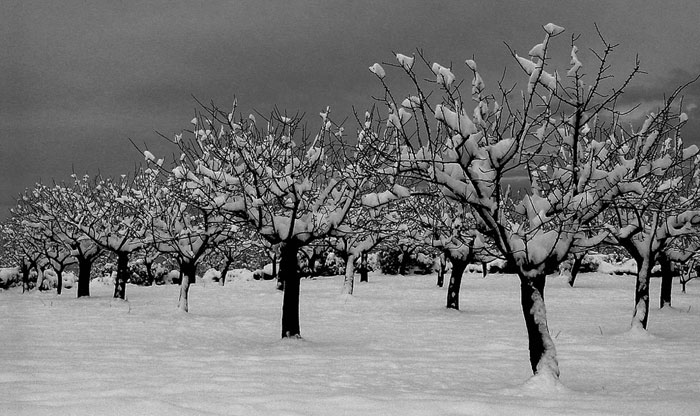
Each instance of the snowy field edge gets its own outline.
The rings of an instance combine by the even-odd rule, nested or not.
[[[340,296],[342,278],[305,280],[301,284],[301,330],[304,341],[279,340],[281,294],[274,289],[274,282],[234,281],[224,287],[204,281],[192,286],[190,314],[176,312],[178,286],[127,287],[127,301],[111,299],[112,286],[93,284],[91,299],[75,299],[75,289],[66,290],[64,294],[0,292],[1,330],[4,340],[0,358],[0,385],[6,393],[0,399],[0,414],[35,415],[208,415],[320,415],[331,414],[366,415],[560,415],[656,415],[660,414],[693,415],[700,409],[700,365],[696,356],[700,338],[697,328],[700,297],[691,283],[685,295],[674,286],[674,308],[661,310],[652,301],[649,337],[629,332],[634,278],[584,273],[570,289],[563,278],[549,277],[546,292],[550,331],[556,342],[561,369],[561,388],[531,380],[527,357],[527,337],[522,324],[517,276],[509,275],[481,275],[466,273],[462,285],[462,311],[445,310],[445,290],[435,287],[435,276],[394,276],[370,275],[370,282],[357,285],[355,296]],[[652,294],[659,293],[658,279],[652,279]]]

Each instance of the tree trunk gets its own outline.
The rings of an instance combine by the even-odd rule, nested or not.
[[[277,262],[277,254],[275,253],[273,253],[272,258],[272,274],[273,278],[277,278],[278,277]]]
[[[672,290],[672,281],[673,275],[672,264],[670,260],[666,255],[659,255],[659,261],[661,268],[661,280],[660,303],[660,308],[664,308],[666,306],[671,306]]]
[[[128,277],[128,252],[117,252],[117,273],[115,283],[115,288],[113,297],[120,299],[125,299],[125,294],[126,284]]]
[[[406,275],[408,262],[410,258],[410,251],[407,249],[401,248],[402,255],[400,264],[398,272],[401,276]]]
[[[689,270],[682,274],[681,275],[679,279],[682,289],[682,293],[686,293],[686,285],[687,283],[690,279],[690,268]]]
[[[521,304],[528,335],[530,361],[532,370],[534,375],[545,374],[550,375],[557,380],[559,376],[559,370],[555,346],[549,332],[547,323],[544,293],[546,278],[544,274],[538,275],[534,277],[527,277],[519,274],[521,285]]]
[[[443,287],[444,285],[444,278],[446,270],[446,257],[444,253],[442,253],[439,257],[439,266],[437,278],[437,286],[439,287]]]
[[[315,247],[312,251],[311,256],[309,256],[308,261],[308,266],[309,276],[314,277],[316,276],[316,271],[315,273],[316,265],[320,256]]]
[[[354,291],[354,265],[355,255],[351,254],[347,257],[345,269],[345,274],[343,288],[341,294],[347,294],[352,295]]]
[[[368,282],[368,261],[367,256],[368,256],[366,252],[362,252],[361,254],[360,261],[360,282]]]
[[[77,298],[90,296],[90,277],[92,265],[92,260],[86,258],[82,256],[78,257],[79,270],[78,283],[77,294]]]
[[[29,289],[29,282],[30,266],[22,262],[21,266],[20,266],[22,277],[22,287],[23,293],[30,290]]]
[[[649,284],[653,262],[649,254],[642,259],[641,265],[637,259],[638,268],[637,266],[638,272],[635,291],[635,304],[631,327],[647,330],[649,307]]]
[[[579,272],[582,265],[585,254],[578,254],[574,256],[574,260],[568,282],[571,288],[572,287],[574,286],[575,280]]]
[[[468,264],[468,260],[457,259],[451,258],[452,270],[447,292],[447,308],[452,309],[459,310],[459,296],[463,274]]]
[[[486,262],[481,262],[482,268],[482,276],[484,279],[487,275],[488,271],[488,266]]]
[[[59,267],[61,268],[55,269],[55,270],[57,277],[57,295],[61,295],[62,294],[63,284],[62,278],[63,272],[63,267]]]
[[[280,247],[281,259],[280,264],[279,277],[284,283],[284,290],[282,310],[282,338],[300,338],[299,313],[299,299],[300,279],[298,269],[297,255],[299,248],[295,243],[282,243]]]
[[[43,269],[39,266],[37,264],[36,269],[37,273],[36,286],[36,290],[41,291],[44,289],[42,287],[44,279]]]
[[[148,285],[150,286],[155,284],[155,277],[153,273],[153,262],[145,261],[144,260],[144,265],[146,269],[147,279]]]
[[[275,252],[272,257],[272,272],[273,278],[277,279],[276,285],[276,289],[282,291],[284,291],[285,284],[284,279],[282,274],[277,272],[277,256]]]
[[[228,271],[229,268],[233,262],[232,260],[227,258],[227,259],[224,266],[220,272],[220,278],[219,282],[221,286],[225,286],[226,275]]]
[[[196,263],[183,263],[180,265],[180,269],[182,277],[180,284],[180,293],[178,305],[179,310],[184,312],[188,312],[189,308],[188,300],[189,290],[191,284],[195,283],[196,275]]]

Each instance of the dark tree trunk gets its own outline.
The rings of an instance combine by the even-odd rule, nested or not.
[[[92,265],[92,260],[86,258],[82,256],[78,257],[79,270],[78,283],[77,298],[90,296],[90,277]]]
[[[686,286],[687,282],[691,280],[690,274],[691,270],[689,268],[689,270],[681,274],[679,279],[682,289],[682,293],[686,293]]]
[[[585,254],[578,254],[574,256],[574,260],[571,271],[570,278],[569,276],[568,284],[572,287],[574,286],[575,280],[579,272],[582,265]]]
[[[272,276],[273,278],[277,278],[278,277],[277,262],[277,255],[275,252],[272,257]]]
[[[534,375],[545,374],[549,374],[558,380],[559,374],[558,362],[556,356],[556,350],[548,329],[545,304],[544,299],[544,291],[546,280],[545,275],[541,274],[534,277],[527,277],[519,274],[521,282],[521,304],[528,335],[530,360],[532,370]]]
[[[637,265],[638,271],[635,290],[635,304],[632,322],[631,326],[647,330],[649,307],[649,285],[652,267],[654,262],[651,256],[647,256],[641,260],[637,260]]]
[[[220,272],[220,278],[219,282],[221,286],[225,286],[226,275],[228,271],[229,268],[233,262],[233,260],[229,258],[227,258],[223,267]]]
[[[350,255],[350,253],[345,251],[342,251],[338,250],[337,253],[339,254],[337,254],[343,261],[347,266],[348,259]]]
[[[406,275],[408,263],[410,258],[410,250],[402,248],[401,247],[402,256],[398,272],[401,276]]]
[[[368,282],[368,264],[367,255],[366,251],[361,253],[360,262],[360,282]]]
[[[113,297],[120,299],[125,299],[126,283],[128,279],[128,259],[129,253],[125,252],[117,252],[117,273],[115,283],[115,288]]]
[[[437,286],[439,287],[443,287],[444,285],[444,278],[446,270],[446,257],[444,253],[439,256],[439,266],[437,278]]]
[[[30,266],[26,264],[23,262],[20,267],[22,276],[22,287],[23,293],[24,293],[29,290],[29,282]]]
[[[55,270],[57,277],[57,294],[60,295],[62,294],[63,284],[62,278],[63,272],[63,267],[59,267],[61,268],[55,269]]]
[[[447,308],[459,310],[459,296],[463,274],[468,264],[468,260],[454,259],[450,259],[452,264],[452,270],[447,292]]]
[[[482,268],[482,276],[484,279],[487,275],[488,271],[487,263],[485,262],[481,262]]]
[[[280,247],[281,258],[279,276],[284,283],[284,290],[282,310],[282,338],[300,338],[299,311],[299,299],[300,279],[298,269],[297,255],[299,248],[295,243],[282,243]]]
[[[673,271],[672,264],[670,260],[666,255],[659,256],[659,261],[661,268],[661,280],[660,303],[660,308],[664,308],[666,306],[671,306],[672,290],[672,285]]]
[[[196,277],[196,263],[192,262],[193,263],[183,263],[180,265],[180,269],[182,277],[180,284],[180,293],[178,305],[179,309],[184,312],[188,312],[189,308],[188,298],[189,294],[189,289],[191,284],[195,283]]]

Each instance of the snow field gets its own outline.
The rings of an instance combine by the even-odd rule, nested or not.
[[[632,313],[634,278],[583,273],[572,290],[563,278],[549,277],[546,293],[550,331],[556,342],[564,387],[548,386],[530,378],[526,334],[519,302],[519,283],[515,276],[466,273],[462,283],[461,311],[444,309],[446,290],[435,287],[435,275],[402,277],[370,275],[370,284],[356,284],[355,297],[340,296],[342,277],[301,281],[301,331],[304,341],[280,340],[281,293],[275,290],[275,281],[232,280],[225,287],[202,281],[190,289],[190,314],[176,312],[178,286],[127,287],[128,302],[111,299],[112,286],[93,283],[91,298],[75,299],[75,287],[59,297],[52,293],[0,292],[0,385],[4,393],[0,398],[0,414],[17,415],[584,415],[696,415],[700,409],[700,360],[696,359],[700,341],[700,290],[691,282],[685,295],[674,285],[674,309],[657,310],[658,279],[652,279],[650,335],[627,332]]]

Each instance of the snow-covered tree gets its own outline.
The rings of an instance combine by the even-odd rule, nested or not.
[[[21,219],[13,212],[13,216],[8,219],[3,223],[2,228],[4,254],[8,256],[19,268],[21,275],[23,293],[30,289],[30,284],[29,280],[31,271],[34,268],[37,272],[37,276],[39,276],[39,263],[43,255],[40,249],[34,245],[34,241],[29,235],[21,223]]]
[[[468,205],[463,205],[445,197],[439,192],[427,192],[420,196],[407,201],[407,208],[414,216],[413,223],[416,229],[421,231],[417,233],[423,243],[435,248],[441,252],[441,257],[440,261],[449,260],[452,266],[450,278],[448,284],[446,308],[459,310],[459,297],[463,274],[469,264],[476,261],[484,261],[493,259],[482,233],[477,229],[475,220]],[[441,263],[439,273],[444,273],[444,267]],[[442,286],[440,279],[437,286]]]
[[[344,281],[341,293],[349,295],[354,294],[355,270],[355,264],[359,262],[361,274],[366,280],[367,268],[367,255],[381,243],[395,234],[398,230],[398,216],[391,205],[370,208],[357,204],[348,215],[348,220],[328,240],[330,245],[345,263]]]
[[[146,228],[144,243],[152,246],[161,253],[171,255],[176,261],[181,272],[180,291],[178,307],[183,312],[189,312],[189,289],[191,284],[195,283],[197,266],[208,250],[229,237],[229,233],[235,231],[236,226],[228,223],[219,212],[218,206],[212,205],[208,197],[209,193],[205,194],[200,183],[194,191],[182,177],[168,176],[159,181],[159,169],[148,168],[139,172],[135,177],[133,186],[135,190],[134,195],[129,201],[144,223]]]
[[[700,233],[693,233],[688,235],[684,235],[677,238],[670,239],[668,246],[660,258],[661,274],[660,307],[671,306],[673,277],[678,276],[682,287],[682,292],[685,293],[685,286],[691,278],[691,270],[697,278],[696,268],[697,264],[697,258],[700,251]]]
[[[162,255],[156,248],[153,244],[144,244],[138,251],[134,253],[134,257],[136,257],[136,261],[140,262],[145,270],[146,276],[147,285],[151,285],[155,283],[156,279],[156,274],[154,268],[156,264],[157,259]]]
[[[686,287],[687,283],[696,278],[700,277],[700,261],[697,257],[697,252],[695,255],[688,258],[681,268],[680,273],[679,281],[680,281],[682,293],[686,293]]]
[[[343,140],[343,130],[331,122],[328,108],[321,113],[321,126],[316,133],[309,134],[298,116],[289,116],[275,111],[268,119],[259,121],[252,115],[245,118],[238,115],[235,105],[230,113],[213,108],[205,109],[206,113],[192,120],[193,128],[191,137],[174,136],[183,153],[179,163],[171,172],[193,192],[208,196],[211,204],[226,215],[244,220],[272,245],[278,245],[280,252],[280,278],[285,282],[282,311],[282,337],[300,337],[299,318],[299,296],[300,278],[298,270],[297,257],[300,248],[332,234],[344,221],[358,194],[369,163],[360,146],[348,146]],[[152,154],[146,153],[146,158],[156,161]]]
[[[42,190],[46,187],[38,183],[34,189],[28,190],[19,198],[18,203],[13,212],[19,219],[24,237],[29,244],[41,254],[38,264],[40,268],[50,267],[57,273],[57,282],[56,287],[58,296],[62,294],[63,285],[62,276],[66,267],[77,262],[73,256],[69,246],[65,245],[62,236],[57,230],[56,219],[44,214],[43,207],[50,202],[43,198]],[[41,287],[41,282],[37,281],[37,286]],[[43,276],[38,274],[39,279]]]
[[[402,144],[401,159],[392,174],[418,175],[437,185],[446,197],[471,208],[480,229],[492,240],[504,259],[516,267],[520,283],[522,308],[528,334],[531,365],[534,375],[558,380],[559,370],[554,343],[548,329],[544,296],[547,268],[562,261],[574,245],[579,249],[597,244],[606,234],[600,233],[589,236],[587,225],[617,198],[628,193],[643,192],[636,180],[633,160],[618,157],[618,150],[630,143],[613,142],[601,126],[619,114],[614,105],[638,69],[638,64],[618,86],[608,87],[611,79],[609,57],[615,46],[603,42],[603,52],[593,52],[591,60],[596,62],[587,74],[572,40],[569,67],[560,72],[552,69],[548,55],[550,42],[565,30],[557,25],[544,25],[544,40],[529,50],[526,57],[512,51],[513,57],[526,80],[522,90],[500,83],[495,95],[487,95],[484,81],[473,59],[465,60],[465,68],[472,78],[469,92],[464,94],[454,69],[419,57],[434,82],[426,83],[413,58],[397,53],[395,65],[412,81],[413,92],[399,95],[389,87],[385,70],[377,63],[370,68],[384,86],[384,101],[389,111],[384,135]]]
[[[82,178],[83,182],[73,187],[76,206],[74,216],[66,218],[68,222],[79,230],[100,248],[115,255],[117,259],[117,270],[114,294],[115,298],[125,299],[126,284],[129,277],[128,265],[130,254],[143,247],[146,228],[146,224],[133,202],[139,191],[132,186],[133,178],[122,175],[117,178],[86,177]]]
[[[696,146],[684,147],[681,129],[688,117],[678,110],[681,87],[668,97],[658,112],[649,114],[639,129],[628,128],[617,118],[608,132],[611,141],[630,144],[617,149],[617,158],[632,166],[630,174],[637,180],[631,184],[637,186],[638,192],[624,194],[616,199],[606,213],[605,220],[612,242],[623,247],[637,263],[637,277],[632,328],[647,329],[649,310],[649,281],[653,266],[659,261],[664,274],[661,307],[666,306],[664,300],[670,301],[671,261],[688,259],[694,250],[687,250],[687,240],[684,244],[686,250],[674,246],[674,241],[698,234],[700,223],[700,155]]]
[[[264,246],[258,234],[244,223],[240,223],[233,229],[229,231],[228,238],[215,244],[212,249],[207,255],[207,261],[212,267],[219,266],[220,275],[219,284],[225,286],[227,271],[234,266],[239,268],[241,267],[250,269],[254,267],[252,264],[256,263],[256,258],[260,257],[260,253],[267,252],[268,248]]]
[[[29,208],[33,217],[32,222],[45,238],[52,241],[59,246],[63,245],[79,265],[79,275],[77,297],[90,296],[90,279],[93,262],[102,254],[102,249],[69,219],[75,218],[82,209],[82,205],[78,203],[86,193],[86,187],[91,187],[90,178],[85,176],[79,179],[76,175],[72,175],[74,182],[71,187],[64,184],[56,184],[52,186],[37,184],[27,197],[31,200]],[[60,247],[56,247],[57,250],[61,251]]]

